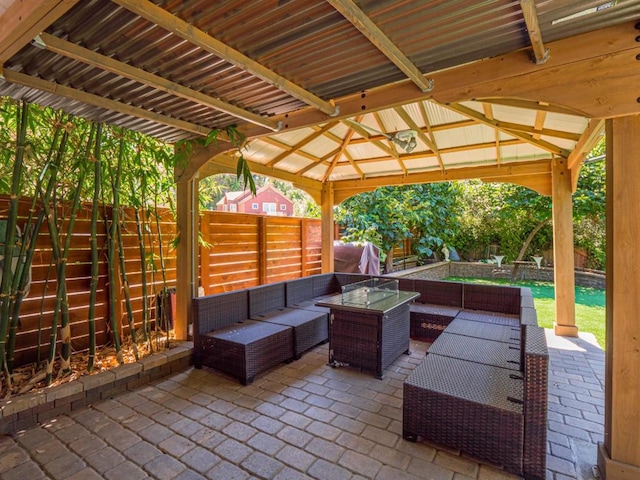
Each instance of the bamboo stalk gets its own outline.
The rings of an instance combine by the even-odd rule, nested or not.
[[[19,112],[19,121],[17,131],[17,140],[14,167],[12,177],[11,190],[3,252],[4,262],[3,274],[0,283],[0,371],[5,370],[6,362],[6,343],[9,324],[10,308],[10,287],[12,283],[12,264],[18,212],[18,199],[23,165],[26,134],[29,117],[29,110],[27,102],[22,102]]]
[[[134,207],[134,212],[136,224],[136,229],[139,245],[140,265],[141,269],[142,281],[141,287],[142,291],[142,315],[142,330],[143,340],[146,342],[149,336],[149,312],[147,296],[148,292],[147,286],[146,269],[146,249],[143,231],[143,228],[139,212],[139,206]]]
[[[157,192],[154,198],[154,205],[159,251],[159,256],[161,273],[163,286],[161,300],[161,315],[162,313],[161,323],[166,326],[166,347],[169,348],[169,331],[167,317],[168,291],[167,284],[165,265],[164,261],[162,232],[161,228],[160,217],[158,210],[158,197]]]
[[[96,125],[92,123],[85,149],[79,161],[78,176],[76,188],[73,198],[73,202],[67,227],[65,242],[59,259],[58,278],[58,298],[61,303],[61,373],[64,374],[70,371],[71,340],[71,336],[68,305],[68,297],[66,283],[66,271],[68,256],[73,236],[73,231],[86,175],[86,165],[96,129]]]
[[[117,294],[114,287],[116,280],[115,264],[116,260],[116,252],[117,232],[119,221],[119,202],[120,176],[118,171],[121,167],[124,154],[124,136],[121,134],[119,144],[118,157],[116,170],[115,174],[110,167],[112,192],[113,196],[112,203],[111,225],[107,228],[108,252],[109,288],[110,321],[112,329],[114,345],[117,359],[120,364],[124,363],[123,354],[121,350],[120,327],[120,320],[117,316],[116,312]]]
[[[42,206],[49,230],[52,247],[52,254],[53,260],[56,265],[57,278],[61,278],[58,270],[60,266],[61,251],[59,241],[56,210],[52,213],[49,203],[50,198],[55,200],[54,188],[57,182],[57,178],[67,146],[69,137],[69,129],[65,128],[61,143],[53,162],[46,192],[39,191]],[[62,294],[66,294],[66,289],[63,281],[63,285],[58,285],[58,292],[56,299],[52,321],[49,346],[49,353],[46,368],[46,382],[48,386],[51,383],[57,342],[58,316],[62,305]]]
[[[90,373],[94,366],[96,351],[95,305],[99,278],[99,254],[97,242],[97,231],[98,209],[101,192],[101,147],[102,125],[98,124],[96,132],[96,138],[94,150],[94,189],[92,206],[91,225],[91,256],[92,260],[90,293],[88,319],[89,335],[89,355],[87,369]]]
[[[148,239],[148,242],[151,246],[151,250],[145,257],[145,261],[148,261],[151,269],[151,282],[152,288],[155,292],[156,278],[155,253],[153,244],[155,244],[150,226],[151,216],[151,211],[145,200],[144,207],[144,212],[146,224],[146,231]],[[154,326],[154,331],[158,331],[158,320],[157,317]],[[153,343],[151,340],[149,343],[151,352],[153,350]],[[156,339],[156,350],[157,348],[157,340],[158,336],[154,335]],[[156,304],[156,313],[157,311],[157,302]],[[152,302],[157,300],[153,299]]]
[[[132,346],[136,360],[140,359],[139,358],[136,340],[134,320],[130,294],[130,288],[125,268],[126,268],[123,239],[122,238],[122,221],[118,226],[117,230],[120,270],[120,275],[125,297],[125,305],[127,313],[127,319],[130,331],[132,342]]]
[[[62,132],[62,122],[57,122],[44,166],[36,181],[36,186],[25,227],[24,235],[19,258],[24,258],[23,266],[17,286],[14,284],[15,298],[12,308],[12,313],[8,344],[7,348],[8,366],[9,371],[13,373],[14,362],[15,344],[18,328],[20,324],[20,312],[22,301],[26,293],[25,289],[30,279],[30,272],[36,248],[36,242],[44,220],[44,210],[40,209],[35,222],[33,221],[39,197],[37,193],[40,189],[47,173]],[[39,320],[37,351],[37,363],[39,363],[40,357],[42,314]],[[45,194],[49,203],[49,197],[53,188],[52,183]],[[44,290],[45,294],[49,278],[48,273]]]

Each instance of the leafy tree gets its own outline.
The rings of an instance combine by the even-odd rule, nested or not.
[[[584,249],[588,252],[587,267],[601,270],[605,269],[606,207],[606,166],[603,157],[605,145],[604,138],[590,154],[580,172],[577,190],[573,197],[574,207],[574,212],[578,211],[581,215],[574,215],[574,242],[576,246]],[[597,161],[590,161],[593,157]]]
[[[385,264],[386,271],[391,271],[393,263],[393,249],[408,238],[415,238],[416,252],[424,258],[432,255],[436,247],[440,247],[446,242],[451,242],[455,234],[457,213],[458,190],[455,185],[448,183],[437,184],[415,185],[395,187],[382,187],[370,192],[362,193],[347,200],[336,210],[336,221],[345,227],[345,241],[369,241],[380,248]]]
[[[461,218],[461,229],[455,241],[466,258],[486,257],[488,253],[487,248],[491,243],[499,245],[499,253],[511,260],[520,260],[548,248],[552,245],[552,199],[538,194],[531,190],[512,184],[484,184],[479,181],[462,182],[464,206]],[[577,189],[573,196],[574,242],[589,252],[590,268],[604,268],[605,208],[605,169],[603,161],[591,163],[587,160],[580,173]],[[590,158],[600,155],[604,150],[604,140],[590,153]]]

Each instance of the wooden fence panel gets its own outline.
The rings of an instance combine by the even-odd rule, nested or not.
[[[321,272],[321,220],[225,212],[211,211],[201,213],[201,234],[203,242],[208,246],[200,246],[200,282],[205,294],[212,294],[291,279]]]
[[[50,231],[45,220],[36,240],[36,248],[31,270],[31,281],[29,293],[23,300],[20,312],[20,324],[16,340],[15,359],[17,366],[37,360],[39,338],[41,359],[46,358],[51,331],[57,288],[56,268],[52,258]],[[91,221],[91,204],[83,204],[78,211],[67,258],[66,277],[71,335],[71,345],[74,352],[88,349],[88,319],[91,266],[91,247],[90,243]],[[111,342],[109,319],[109,290],[111,286],[108,276],[105,215],[111,218],[111,208],[100,206],[97,237],[100,250],[99,281],[95,307],[96,339],[99,346],[105,345]],[[123,208],[124,221],[122,225],[126,270],[129,282],[134,312],[134,324],[137,329],[142,325],[142,278],[139,247],[133,209]],[[168,287],[175,287],[176,252],[168,245],[175,236],[176,228],[172,213],[167,209],[162,209],[160,225],[165,262],[165,276]],[[147,277],[149,284],[147,301],[151,308],[151,320],[155,319],[155,295],[163,289],[162,277],[159,272],[160,265],[156,223],[154,217],[148,226],[154,245],[155,284],[152,281],[154,274],[148,270]],[[32,201],[28,198],[20,198],[18,225],[24,231]],[[61,241],[65,241],[69,209],[67,205],[56,205],[60,221]],[[0,196],[0,219],[6,218],[8,207],[8,196]],[[120,280],[116,278],[113,284],[119,290],[120,305],[117,311],[126,313]],[[127,319],[123,316],[120,321],[124,335],[128,333]],[[35,213],[39,212],[39,204]]]
[[[206,294],[212,294],[321,273],[321,220],[219,212],[201,212],[202,239],[206,244],[200,248],[200,280]],[[160,237],[154,217],[146,223],[144,238],[146,258],[141,260],[134,210],[124,207],[122,229],[126,271],[135,328],[141,328],[144,302],[149,309],[151,322],[155,320],[158,296],[167,288],[175,288],[177,262],[175,250],[169,245],[177,233],[172,213],[167,208],[160,211]],[[36,240],[36,250],[31,270],[32,278],[29,295],[23,299],[15,355],[16,365],[25,364],[36,360],[40,341],[40,359],[47,355],[57,288],[56,270],[52,259],[50,235],[45,221]],[[83,204],[79,210],[71,241],[66,273],[73,352],[88,349],[88,320],[91,262],[90,228],[91,204]],[[96,338],[99,346],[112,342],[109,307],[109,288],[117,288],[117,308],[123,335],[129,334],[125,301],[120,276],[110,283],[107,261],[107,234],[104,216],[111,217],[111,208],[101,206],[97,232],[100,251],[99,282],[95,306]],[[19,203],[19,225],[22,230],[29,213],[32,199],[22,198]],[[0,195],[0,219],[6,218],[9,197]],[[146,264],[147,297],[143,298],[142,261]],[[63,205],[57,207],[61,219],[68,215],[68,207]],[[161,239],[165,276],[162,280],[159,237]],[[66,222],[62,222],[61,232],[66,232]]]

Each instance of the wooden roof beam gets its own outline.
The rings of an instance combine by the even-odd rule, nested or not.
[[[111,0],[115,3],[199,47],[246,71],[294,97],[328,115],[334,116],[339,113],[339,108],[315,95],[220,41],[148,0]]]
[[[634,21],[548,43],[554,54],[544,66],[537,66],[531,63],[527,54],[519,51],[433,73],[435,88],[430,94],[421,93],[409,79],[336,99],[336,105],[340,107],[339,119],[433,98],[443,103],[476,99],[480,101],[534,109],[539,108],[546,111],[597,118],[606,118],[640,113],[640,105],[627,86],[635,82],[640,84],[640,72],[636,74],[635,58],[640,48],[635,40],[637,33]],[[327,115],[310,108],[305,108],[285,115],[277,115],[273,118],[285,120],[289,130],[326,123]],[[270,133],[252,125],[240,125],[238,129],[250,139]],[[557,88],[561,79],[566,88]],[[571,72],[565,75],[565,68]],[[546,84],[542,90],[539,84]]]
[[[210,132],[209,128],[196,124],[146,110],[142,108],[133,106],[86,92],[74,89],[63,85],[33,77],[7,69],[2,69],[0,76],[8,82],[33,88],[91,105],[124,114],[162,124],[196,134],[200,136],[207,136]]]
[[[549,50],[545,47],[543,42],[536,10],[535,4],[533,0],[520,0],[520,4],[529,37],[533,50],[533,59],[537,65],[546,63],[549,59],[550,55]]]
[[[0,16],[0,65],[2,65],[26,45],[39,33],[43,31],[75,5],[79,0],[15,0],[8,7]]]
[[[396,157],[398,165],[405,174],[408,172],[405,165],[401,158],[397,148],[395,142],[391,141],[390,144],[390,148],[396,153],[397,157]],[[380,112],[373,112],[373,116],[381,130],[386,130],[386,127],[379,113]]]
[[[463,115],[476,120],[480,123],[489,126],[506,134],[517,138],[549,152],[565,158],[569,156],[570,152],[567,150],[542,140],[534,140],[532,136],[527,134],[501,127],[499,122],[487,118],[482,114],[466,106],[456,103],[443,105],[443,106]]]
[[[433,150],[440,166],[441,171],[445,171],[445,166],[440,154],[438,145],[437,145],[434,133],[436,129],[431,124],[424,102],[419,102],[419,108],[423,121],[424,122],[433,146]]]
[[[370,132],[364,127],[356,121],[350,119],[346,119],[341,122],[349,127],[353,131],[354,131],[369,141],[378,148],[389,155],[397,159],[399,156],[398,152],[392,149],[383,143],[379,140],[375,140],[371,138]],[[384,135],[387,139],[389,138],[385,135]]]
[[[288,156],[298,151],[305,146],[317,138],[321,136],[326,132],[335,126],[339,122],[335,121],[327,124],[319,130],[313,132],[302,140],[270,161],[266,164],[268,167],[272,167],[281,161]]]
[[[430,92],[433,88],[433,81],[425,77],[419,69],[413,63],[356,4],[351,0],[328,0],[328,2],[359,30],[364,36],[390,60],[414,83],[419,87],[422,92]]]
[[[605,121],[602,119],[592,119],[588,125],[576,146],[569,156],[567,162],[567,168],[571,171],[572,179],[572,191],[575,192],[577,185],[578,177],[580,169],[586,157],[599,141],[604,131],[605,125]]]
[[[275,122],[269,119],[216,98],[176,83],[109,57],[46,33],[38,35],[41,41],[37,45],[43,45],[47,50],[130,79],[157,89],[200,104],[205,105],[256,125],[260,125],[273,131],[277,131],[282,127],[282,122]]]
[[[499,164],[501,163],[500,132],[496,128],[494,131],[495,142],[496,158],[496,163]],[[482,103],[483,111],[486,118],[490,120],[494,120],[493,109],[492,105],[487,103]]]
[[[427,172],[413,173],[406,175],[396,175],[381,177],[376,177],[354,180],[341,180],[333,182],[335,202],[337,204],[352,196],[366,191],[370,191],[382,185],[405,185],[425,183],[430,183],[481,178],[488,182],[503,182],[518,183],[527,179],[527,184],[533,178],[540,178],[547,177],[550,182],[551,175],[551,160],[474,167],[451,168],[444,172],[437,170]]]
[[[338,161],[341,156],[346,150],[348,146],[352,136],[353,136],[355,132],[353,129],[348,131],[344,138],[343,142],[338,152],[334,155],[333,159],[330,164],[325,173],[323,179],[323,183],[327,181],[336,165],[337,165]]]

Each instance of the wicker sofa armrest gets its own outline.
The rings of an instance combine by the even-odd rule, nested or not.
[[[527,326],[523,333],[526,337],[525,341],[524,380],[524,411],[525,421],[523,467],[525,477],[537,480],[544,480],[546,476],[546,447],[547,425],[548,395],[548,368],[549,358],[544,329],[537,326]]]

